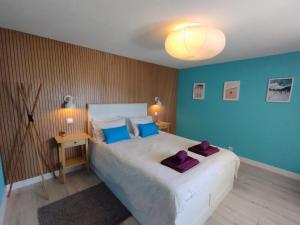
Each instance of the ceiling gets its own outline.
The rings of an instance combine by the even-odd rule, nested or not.
[[[300,0],[294,0],[180,0],[42,0],[0,0],[0,27],[8,28],[83,46],[135,59],[175,68],[185,68],[189,67],[256,57],[300,50]],[[167,34],[180,22],[203,22],[221,29],[226,35],[227,43],[223,52],[215,58],[204,61],[182,61],[171,58],[164,50],[164,40]]]

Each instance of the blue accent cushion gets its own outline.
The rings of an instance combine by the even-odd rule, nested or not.
[[[158,129],[156,124],[152,122],[151,123],[143,124],[138,124],[138,126],[141,138],[142,137],[146,137],[152,135],[158,134]]]
[[[130,136],[126,125],[124,125],[124,126],[112,128],[102,129],[103,134],[105,138],[106,143],[109,144],[117,142],[122,140],[126,140],[130,139]]]

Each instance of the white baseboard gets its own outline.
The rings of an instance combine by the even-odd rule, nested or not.
[[[288,177],[295,180],[300,181],[300,174],[299,174],[282,169],[269,165],[259,162],[247,158],[241,157],[239,155],[239,157],[241,161],[242,162],[253,166],[267,170],[274,173]]]
[[[24,187],[37,183],[41,182],[42,180],[41,176],[37,176],[28,179],[19,181],[14,183],[13,184],[12,190],[16,190],[16,189]],[[69,173],[74,172],[79,170],[84,167],[82,166],[77,166],[79,167],[75,167],[66,169],[66,173]],[[46,173],[45,175],[44,173],[44,178],[47,180],[53,178],[53,174],[51,173]],[[8,192],[10,183],[7,185],[6,186],[6,193]],[[58,177],[59,172],[57,169],[55,172],[55,173]],[[6,196],[5,197],[6,199]],[[1,222],[0,224],[1,225]]]

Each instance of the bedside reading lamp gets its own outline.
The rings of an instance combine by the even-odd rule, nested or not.
[[[64,101],[62,105],[62,108],[68,109],[72,109],[76,107],[76,106],[73,101],[74,98],[70,95],[65,95],[63,99]],[[67,125],[73,124],[73,118],[68,118],[66,119]],[[66,132],[64,131],[59,131],[59,136],[63,136],[62,137],[66,135]]]
[[[162,104],[159,97],[155,97],[155,105],[162,106]]]
[[[65,98],[63,99],[64,101],[62,105],[63,108],[75,108],[75,105],[73,101],[73,97],[71,95],[67,95],[63,97]]]
[[[158,112],[160,108],[162,105],[162,103],[159,97],[155,97],[154,102],[155,100],[155,107],[156,105],[154,113],[156,123],[157,121],[158,123]]]

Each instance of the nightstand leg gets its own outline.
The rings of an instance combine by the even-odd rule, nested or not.
[[[59,164],[59,179],[61,182],[62,174],[62,150],[60,144],[57,145],[58,149],[58,152],[59,156],[58,154]]]
[[[88,140],[86,140],[85,149],[86,158],[87,164],[86,162],[87,171],[90,172],[89,159],[89,155],[88,144]]]
[[[65,183],[65,178],[66,180],[65,173],[65,152],[63,148],[61,147],[63,146],[59,146],[59,152],[60,168],[60,178],[62,183]]]
[[[66,181],[65,166],[66,168],[65,161],[66,163],[65,154],[65,149],[63,149],[62,154],[63,158],[62,156],[63,160],[62,158],[63,164],[62,163],[63,166],[62,171],[63,179],[63,183],[67,182]]]

